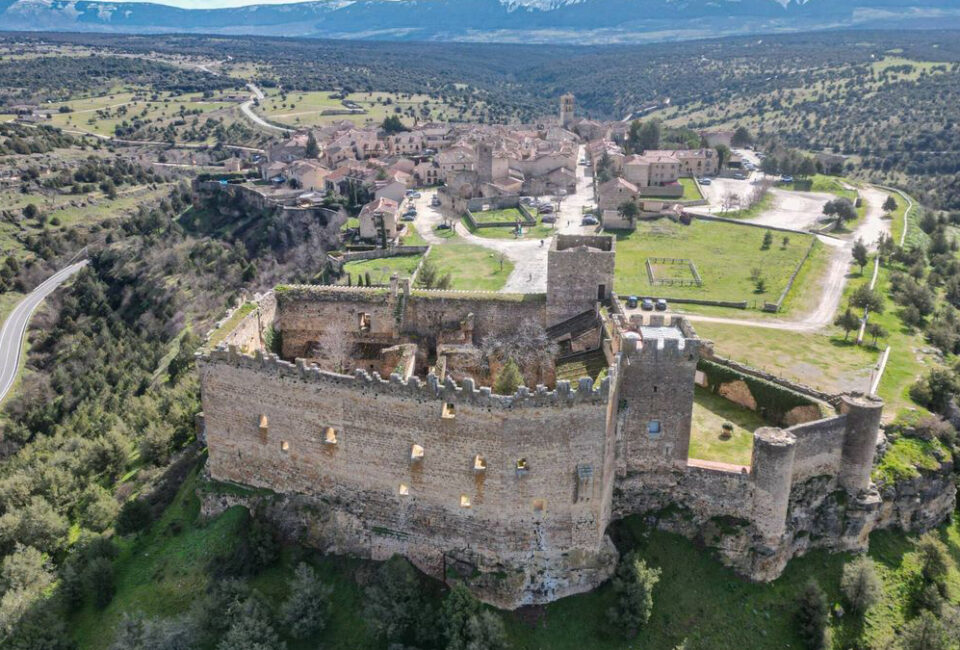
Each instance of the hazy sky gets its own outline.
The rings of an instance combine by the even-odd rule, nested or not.
[[[134,2],[143,2],[147,1],[167,5],[190,9],[204,9],[241,6],[259,4],[286,4],[299,1],[307,1],[305,0],[124,0]]]

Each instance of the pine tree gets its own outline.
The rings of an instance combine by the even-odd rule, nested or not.
[[[524,383],[523,376],[514,360],[510,358],[500,371],[494,385],[494,392],[503,395],[513,395],[518,387]]]

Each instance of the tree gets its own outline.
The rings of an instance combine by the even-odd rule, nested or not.
[[[841,581],[841,590],[853,611],[861,615],[880,599],[882,591],[882,586],[873,561],[865,554],[844,565]]]
[[[37,218],[40,212],[38,208],[35,204],[31,203],[22,208],[23,215],[26,219],[30,219],[32,220]]]
[[[143,500],[134,498],[128,501],[122,506],[118,515],[115,527],[116,533],[121,536],[142,531],[148,527],[152,522],[152,514],[149,505]]]
[[[651,120],[642,124],[638,133],[638,145],[637,149],[641,151],[654,150],[658,149],[660,145],[661,131],[660,123],[655,120]]]
[[[795,616],[799,636],[806,647],[812,650],[819,650],[827,646],[828,604],[824,593],[812,578],[806,585],[798,600],[798,606]]]
[[[735,207],[740,207],[741,199],[739,194],[731,190],[726,192],[722,197],[721,206],[721,210],[725,212],[729,211]]]
[[[373,628],[390,643],[399,642],[418,645],[423,632],[426,628],[426,622],[431,616],[416,569],[403,556],[395,555],[378,569],[376,578],[365,591],[364,606],[364,617]]]
[[[809,157],[804,157],[800,162],[796,171],[797,175],[803,178],[808,178],[816,174],[817,170],[815,161]]]
[[[849,334],[852,331],[859,329],[861,322],[859,318],[848,308],[843,313],[838,315],[833,324],[843,329],[845,333],[844,341],[848,340]]]
[[[946,547],[934,534],[927,532],[920,540],[917,547],[921,561],[921,569],[924,580],[941,588],[945,586],[947,576],[949,569],[949,561]]]
[[[305,151],[305,157],[309,159],[314,159],[318,157],[320,152],[319,146],[314,134],[311,130],[308,134]]]
[[[771,246],[773,242],[773,238],[772,234],[770,230],[766,230],[762,241],[761,250],[768,250]]]
[[[606,613],[610,624],[620,629],[627,638],[632,637],[649,621],[653,606],[653,591],[660,578],[661,569],[648,567],[636,551],[632,551],[622,558],[613,580],[613,589],[617,597],[617,603]]]
[[[904,628],[897,647],[901,650],[949,650],[951,646],[948,630],[932,612],[923,609],[920,614],[907,623]]]
[[[390,134],[407,131],[407,127],[403,124],[398,115],[391,115],[384,118],[382,125],[383,130]]]
[[[290,587],[290,595],[281,608],[281,619],[292,637],[299,639],[306,639],[318,634],[325,628],[329,617],[331,587],[321,582],[313,568],[303,562],[296,567]]]
[[[495,613],[485,608],[469,591],[463,584],[457,584],[451,590],[444,600],[441,609],[441,626],[446,644],[446,650],[503,650],[507,647],[506,634],[501,620]]]
[[[280,638],[272,624],[269,610],[258,598],[250,597],[245,600],[233,603],[226,613],[228,618],[231,622],[229,627],[217,646],[217,650],[285,650],[286,645]]]
[[[730,158],[732,152],[731,152],[730,148],[722,144],[720,144],[715,147],[718,159],[718,169],[722,169],[726,163]]]
[[[882,314],[885,310],[885,300],[882,293],[874,289],[870,289],[868,284],[861,284],[853,293],[850,298],[849,304],[854,307],[866,310],[876,314]]]
[[[745,147],[753,143],[753,138],[749,130],[744,126],[737,126],[731,139],[731,144],[735,147]]]
[[[858,238],[854,244],[852,251],[852,256],[854,260],[860,267],[860,273],[863,274],[864,267],[866,266],[869,261],[869,253],[865,244],[863,243],[862,238]]]
[[[911,399],[937,413],[942,413],[951,399],[960,391],[960,383],[952,372],[948,369],[935,367],[930,370],[927,375],[921,378],[910,387],[909,392]]]
[[[110,603],[113,598],[115,591],[113,564],[108,558],[100,557],[91,561],[87,566],[84,573],[84,579],[87,591],[91,598],[94,605],[97,609],[104,609]]]
[[[885,338],[890,334],[881,324],[874,322],[868,322],[866,326],[866,333],[873,338],[873,346],[876,347],[878,339]]]
[[[897,202],[892,195],[888,195],[882,206],[883,212],[890,213],[896,210],[898,206]]]
[[[493,387],[496,394],[505,395],[513,395],[518,387],[524,384],[523,376],[519,368],[513,358],[509,358],[506,363],[499,372]]]
[[[416,283],[418,287],[429,289],[448,289],[452,281],[450,273],[441,275],[440,270],[428,256],[422,262],[416,277]]]
[[[632,200],[625,200],[617,208],[618,213],[621,217],[629,222],[632,227],[640,212],[639,208],[636,202]]]
[[[846,196],[826,202],[823,208],[823,215],[836,217],[837,227],[842,227],[844,222],[857,219],[857,213],[854,205]]]

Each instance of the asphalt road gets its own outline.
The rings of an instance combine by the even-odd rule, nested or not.
[[[18,373],[21,351],[26,331],[33,313],[43,300],[74,274],[87,264],[87,260],[83,260],[60,270],[38,286],[17,305],[4,322],[0,331],[0,401],[4,398],[14,383]]]

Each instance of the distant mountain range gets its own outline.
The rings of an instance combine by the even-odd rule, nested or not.
[[[12,31],[86,31],[128,33],[172,33],[242,34],[388,40],[491,41],[530,43],[601,43],[675,40],[739,34],[792,32],[827,29],[872,28],[920,29],[960,27],[960,0],[318,0],[310,2],[204,10],[189,10],[151,3],[56,0],[0,0],[0,29]]]

